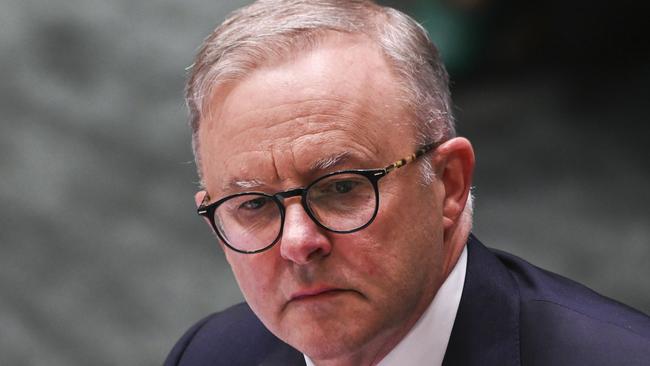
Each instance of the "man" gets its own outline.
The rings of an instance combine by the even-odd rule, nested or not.
[[[624,365],[650,364],[650,322],[645,315],[602,297],[577,284],[537,268],[511,255],[486,249],[471,233],[471,189],[474,155],[470,141],[455,136],[446,73],[437,52],[420,26],[403,13],[365,1],[275,1],[265,0],[233,13],[204,43],[197,56],[187,88],[194,147],[202,188],[195,198],[199,211],[217,236],[247,302],[210,316],[192,327],[172,350],[165,365]]]

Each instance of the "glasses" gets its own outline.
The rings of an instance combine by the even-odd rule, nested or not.
[[[231,249],[237,252],[247,254],[259,253],[268,249],[278,242],[282,235],[285,217],[284,199],[301,196],[301,203],[308,216],[321,228],[336,233],[352,233],[363,229],[372,223],[377,214],[379,206],[379,198],[378,181],[389,173],[415,160],[426,153],[436,149],[440,144],[432,143],[423,146],[414,153],[383,168],[347,170],[330,173],[317,179],[304,188],[297,188],[273,194],[257,192],[245,192],[226,196],[211,204],[207,194],[196,212],[201,216],[206,217],[222,242]]]

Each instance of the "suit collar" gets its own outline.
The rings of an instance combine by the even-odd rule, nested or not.
[[[490,365],[511,366],[520,365],[519,326],[519,291],[507,268],[471,233],[468,242],[468,262],[463,293],[443,363],[444,366],[463,365]]]

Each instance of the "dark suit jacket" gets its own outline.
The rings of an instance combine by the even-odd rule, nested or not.
[[[468,241],[468,263],[464,289],[444,360],[444,365],[591,365],[650,365],[650,318],[631,308],[599,295],[585,287],[565,278],[538,268],[512,255],[484,247],[472,234]],[[252,365],[305,365],[302,354],[277,338],[266,329],[246,304],[239,304],[219,313],[207,317],[188,330],[175,346],[165,362],[165,366]]]

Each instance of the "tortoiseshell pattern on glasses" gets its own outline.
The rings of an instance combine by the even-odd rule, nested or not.
[[[415,160],[426,153],[440,145],[436,143],[432,143],[423,146],[414,153],[387,166],[384,169],[387,173],[399,168]]]

